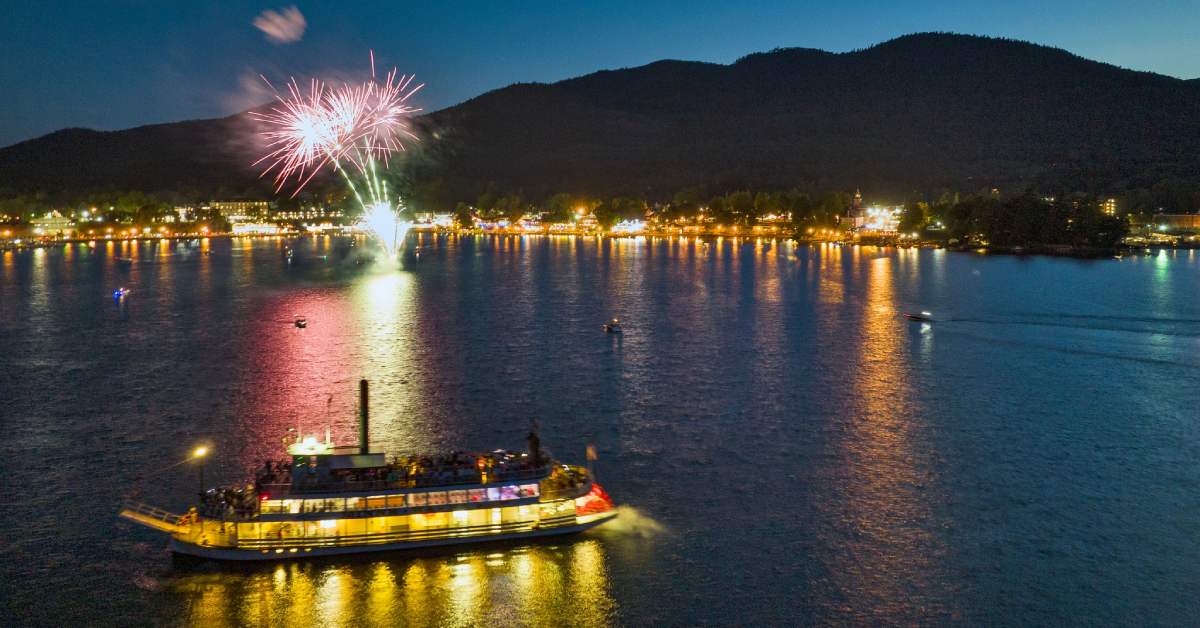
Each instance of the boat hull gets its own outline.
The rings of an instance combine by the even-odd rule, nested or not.
[[[477,544],[579,533],[599,525],[616,517],[616,510],[593,516],[587,521],[577,524],[509,533],[443,538],[417,541],[303,548],[273,549],[243,549],[202,546],[174,539],[170,543],[170,549],[175,555],[227,562],[252,562],[289,560],[341,555],[358,555],[372,553],[389,552],[454,545]]]

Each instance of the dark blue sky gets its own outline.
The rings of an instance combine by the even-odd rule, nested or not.
[[[0,30],[0,147],[70,125],[107,129],[233,113],[263,99],[253,80],[259,71],[274,79],[307,74],[354,76],[367,71],[367,49],[374,48],[381,62],[412,72],[428,84],[420,103],[428,109],[440,108],[517,81],[554,81],[601,69],[635,66],[666,57],[727,63],[750,52],[793,46],[842,51],[864,47],[910,32],[937,30],[1011,37],[1061,47],[1094,60],[1186,78],[1200,77],[1200,2],[1029,1],[809,2],[760,0],[754,3],[622,1],[591,3],[521,1],[424,3],[384,2],[372,7],[341,8],[341,3],[295,2],[309,24],[301,42],[273,45],[251,23],[258,13],[293,3],[229,2],[116,1],[64,2],[29,0],[5,4]]]

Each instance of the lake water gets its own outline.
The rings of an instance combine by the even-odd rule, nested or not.
[[[353,264],[347,242],[328,239],[78,244],[0,255],[0,622],[45,625],[597,625],[877,623],[1190,624],[1200,609],[1200,254],[1168,251],[1097,261],[737,240],[464,237],[411,236],[400,270]],[[266,457],[277,458],[290,426],[355,443],[357,379],[372,380],[372,444],[385,451],[521,448],[532,418],[540,423],[543,443],[560,459],[582,463],[586,442],[597,444],[597,478],[623,507],[619,520],[598,530],[553,541],[231,569],[175,567],[163,536],[115,517],[126,492],[181,513],[196,490],[198,468],[177,463],[200,441],[214,447],[205,471],[209,483],[243,481]],[[931,325],[905,321],[902,312],[925,309],[939,319]],[[614,338],[599,326],[619,315],[627,331]],[[290,267],[282,252],[290,243],[298,253]],[[132,291],[121,303],[111,296],[120,285]]]

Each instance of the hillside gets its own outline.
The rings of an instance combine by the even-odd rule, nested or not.
[[[431,182],[440,201],[472,199],[490,183],[534,197],[561,191],[606,195],[631,194],[665,198],[684,186],[701,185],[712,191],[740,187],[788,187],[799,184],[900,194],[946,187],[964,190],[1031,185],[1095,192],[1147,186],[1163,178],[1191,175],[1200,167],[1200,84],[1090,61],[1061,50],[1017,41],[947,34],[915,34],[861,50],[837,54],[808,49],[785,49],[750,55],[730,65],[675,61],[597,73],[552,84],[516,84],[420,118],[424,141],[410,158],[410,172],[421,185]],[[237,139],[246,137],[245,116],[150,126],[116,132],[65,130],[0,150],[0,188],[82,190],[100,187],[197,190],[234,189],[256,186],[251,150]]]

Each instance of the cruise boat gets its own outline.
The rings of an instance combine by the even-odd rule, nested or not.
[[[182,516],[130,500],[124,504],[119,516],[169,534],[172,553],[217,560],[252,561],[397,550],[464,543],[518,539],[580,532],[608,521],[618,515],[612,501],[586,468],[557,462],[541,450],[536,432],[530,432],[528,450],[389,457],[368,449],[367,381],[360,384],[360,447],[338,447],[310,435],[287,445],[287,459],[266,462],[249,485],[205,489],[199,503]]]

